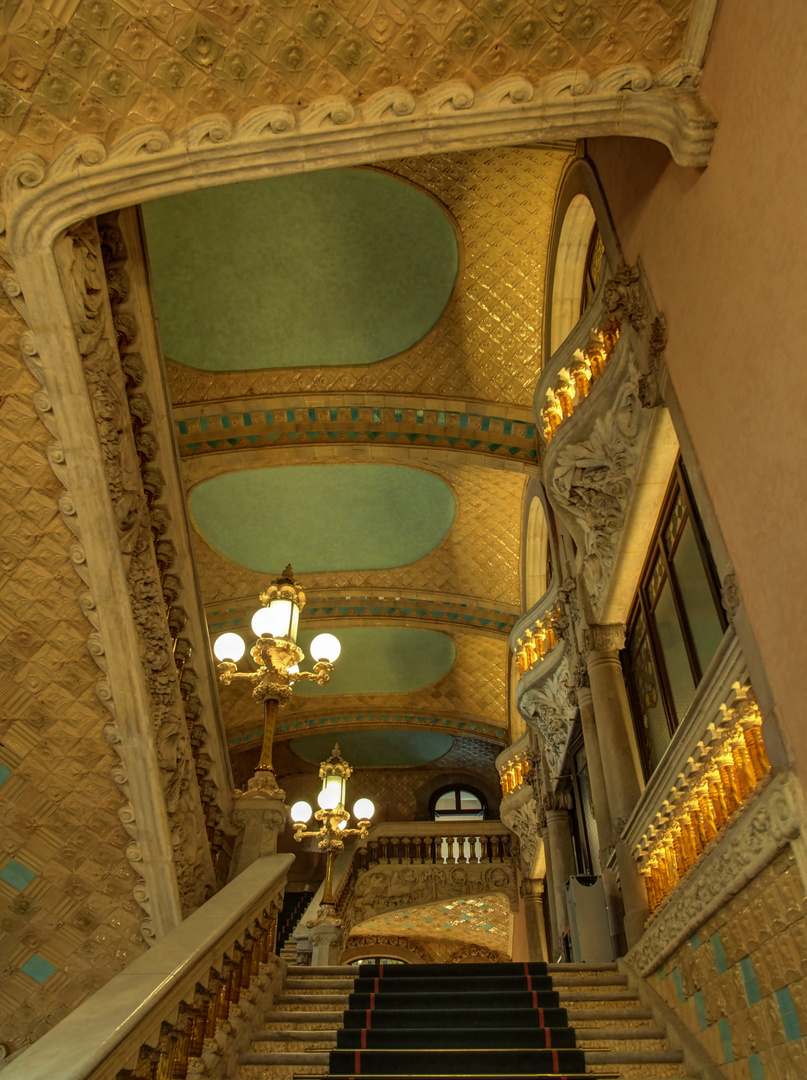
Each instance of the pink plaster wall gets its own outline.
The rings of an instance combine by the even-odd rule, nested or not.
[[[720,121],[708,169],[699,171],[677,167],[658,143],[616,138],[590,140],[587,148],[605,189],[627,261],[642,260],[659,307],[669,320],[668,366],[703,475],[726,540],[780,716],[803,777],[807,779],[807,734],[805,692],[807,632],[807,558],[807,171],[807,5],[789,0],[722,0],[712,33],[700,92]]]

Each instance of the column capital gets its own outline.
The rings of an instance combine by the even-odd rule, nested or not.
[[[586,652],[600,652],[619,651],[625,647],[625,625],[620,623],[612,624],[594,624],[583,630],[583,645]]]

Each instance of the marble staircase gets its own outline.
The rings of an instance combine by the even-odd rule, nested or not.
[[[696,1080],[685,1070],[683,1052],[670,1048],[665,1030],[655,1024],[651,1010],[643,1006],[615,964],[600,966],[564,964],[547,966],[571,1025],[575,1029],[579,1048],[586,1052],[586,1072],[592,1075],[618,1073],[625,1080],[658,1080],[669,1077]],[[291,1080],[295,1077],[324,1077],[328,1072],[329,1058],[356,975],[356,968],[348,966],[289,967],[283,990],[259,1028],[252,1035],[252,1049],[239,1055],[237,1080]]]

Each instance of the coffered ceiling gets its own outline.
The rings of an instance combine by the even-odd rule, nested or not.
[[[143,208],[156,298],[194,533],[197,564],[212,638],[227,630],[245,631],[265,583],[291,561],[307,593],[300,640],[315,628],[335,631],[345,647],[332,683],[317,694],[297,693],[276,727],[280,740],[323,732],[425,730],[504,742],[508,720],[509,660],[507,636],[522,607],[520,549],[525,486],[536,465],[531,395],[540,370],[546,256],[555,192],[571,147],[507,148],[406,159],[372,170],[336,170],[315,176],[285,177],[219,190],[211,202],[181,195]],[[232,752],[249,752],[260,741],[262,718],[248,691],[235,684],[220,691]],[[380,357],[365,349],[368,325],[377,324],[381,341],[388,321],[405,345]]]

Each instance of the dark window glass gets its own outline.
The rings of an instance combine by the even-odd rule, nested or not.
[[[595,224],[591,234],[586,256],[581,294],[581,315],[583,314],[591,301],[596,290],[601,275],[604,256],[604,245],[598,228]]]
[[[727,624],[720,602],[716,579],[680,458],[675,466],[629,618],[626,650],[623,657],[631,704],[647,776],[655,769],[669,744],[671,736],[693,702],[697,688],[720,643]]]
[[[486,812],[486,802],[481,793],[469,788],[460,786],[456,786],[440,790],[432,795],[430,802],[430,812],[434,820],[452,820],[484,819]]]

